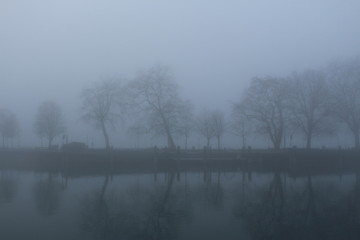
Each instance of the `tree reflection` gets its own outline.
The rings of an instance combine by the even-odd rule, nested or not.
[[[293,227],[297,226],[298,231],[297,234],[302,237],[299,239],[359,239],[359,223],[357,219],[359,207],[359,188],[358,177],[356,177],[356,181],[353,188],[349,193],[343,192],[334,185],[319,184],[316,189],[313,186],[312,177],[308,177],[302,202],[304,203],[299,214],[298,222],[293,222]],[[298,214],[298,212],[288,212],[293,215]]]
[[[91,234],[96,239],[172,239],[176,238],[178,228],[184,220],[189,218],[190,214],[190,202],[186,195],[186,189],[179,186],[174,192],[174,185],[175,173],[171,173],[164,183],[156,183],[155,189],[151,190],[139,184],[131,186],[124,194],[120,195],[115,192],[106,192],[108,181],[108,177],[106,177],[101,190],[85,196],[82,202],[82,224],[83,230]]]
[[[2,172],[0,176],[0,203],[5,202],[11,202],[14,198],[16,194],[17,188],[17,184],[15,180],[9,175],[5,173]]]
[[[202,197],[203,202],[215,208],[220,208],[223,206],[224,194],[223,188],[221,184],[221,173],[219,172],[215,174],[209,171],[205,172],[204,173],[204,185],[200,186],[199,192],[201,199]],[[214,182],[214,175],[216,176]]]
[[[83,211],[81,212],[83,221],[82,224],[82,228],[85,230],[94,232],[94,236],[100,239],[108,239],[108,235],[111,235],[110,226],[109,205],[109,199],[105,199],[105,195],[108,185],[109,180],[109,176],[105,176],[103,184],[100,190],[96,190],[93,195],[86,198],[86,201],[83,201]]]
[[[313,177],[309,176],[304,179],[304,187],[288,187],[285,195],[284,183],[279,173],[275,173],[268,188],[257,188],[252,192],[247,189],[246,198],[244,196],[243,187],[240,193],[240,198],[234,210],[235,216],[241,219],[249,233],[251,239],[360,239],[360,175],[356,174],[356,180],[353,188],[347,193],[334,185],[318,183],[316,188],[314,188]]]
[[[171,196],[171,191],[173,187],[175,177],[175,173],[171,173],[164,192],[163,196],[159,195],[154,198],[148,212],[144,230],[143,230],[142,234],[143,239],[172,239],[175,237],[176,227],[175,223],[177,219],[174,218],[175,214],[174,210],[171,205],[172,203],[170,198]]]
[[[299,224],[301,227],[300,235],[302,236],[302,239],[322,239],[323,237],[320,230],[319,220],[317,206],[315,199],[315,195],[313,186],[312,181],[312,177],[308,175],[307,180],[306,187],[304,192],[304,196],[302,202],[304,202],[304,207],[303,205],[300,209],[301,211],[299,215],[300,219]]]
[[[342,221],[345,222],[347,231],[346,232],[347,234],[345,235],[347,239],[360,239],[360,175],[358,172],[355,176],[355,183],[352,189],[349,193],[347,197],[346,201],[348,205],[347,209],[345,210],[348,216],[346,221]]]
[[[60,201],[62,188],[62,183],[54,178],[53,174],[49,173],[47,179],[41,179],[37,182],[35,184],[33,190],[36,207],[39,213],[43,215],[53,215],[58,209],[60,205]]]
[[[243,199],[237,208],[235,214],[243,219],[247,229],[248,229],[252,239],[283,239],[283,232],[282,230],[284,218],[283,215],[284,211],[284,193],[282,181],[280,173],[275,173],[271,182],[268,189],[255,194],[254,198],[248,198],[244,201]]]

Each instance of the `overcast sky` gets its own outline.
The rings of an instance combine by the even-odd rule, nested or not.
[[[360,1],[356,0],[232,0],[217,1],[207,0],[115,0],[0,0],[0,108],[9,108],[21,118],[22,140],[24,145],[35,145],[32,125],[38,104],[44,100],[55,100],[63,108],[71,138],[82,142],[87,137],[102,136],[94,134],[91,127],[83,127],[79,121],[80,95],[82,88],[87,84],[102,77],[121,76],[131,79],[139,69],[147,68],[157,63],[168,64],[181,88],[181,95],[193,101],[197,110],[218,108],[228,112],[232,103],[240,99],[242,91],[248,84],[251,77],[268,75],[281,76],[308,68],[318,68],[339,57],[349,57],[360,54]]]

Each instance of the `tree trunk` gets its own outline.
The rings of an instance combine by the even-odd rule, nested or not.
[[[220,137],[218,135],[217,140],[218,146],[218,150],[220,150]]]
[[[101,122],[101,128],[104,136],[106,148],[108,151],[110,148],[109,139],[106,129],[104,122]]]
[[[207,138],[207,147],[209,150],[210,144],[210,138]]]
[[[172,149],[176,149],[176,146],[174,142],[171,134],[169,130],[167,130],[168,145],[169,148]]]
[[[242,148],[245,149],[246,149],[246,139],[245,135],[242,135]]]
[[[187,135],[185,135],[185,150],[187,150],[187,145],[188,139]]]
[[[354,132],[355,147],[357,149],[359,149],[360,147],[360,141],[359,132]]]
[[[104,180],[103,186],[102,186],[99,198],[102,203],[104,200],[104,196],[108,185],[109,177],[107,174]]]
[[[48,149],[51,149],[52,143],[53,138],[52,137],[48,137]]]
[[[312,135],[311,133],[308,133],[306,137],[306,149],[311,149]]]
[[[276,150],[280,150],[280,145],[277,141],[274,145],[274,149]]]
[[[275,138],[273,142],[274,148],[275,150],[279,150],[281,147],[281,143],[282,137],[278,137],[280,138]]]
[[[163,126],[167,135],[168,143],[168,147],[171,149],[175,150],[176,148],[176,146],[173,139],[168,123],[165,118],[162,112],[160,112],[160,115],[162,120]]]

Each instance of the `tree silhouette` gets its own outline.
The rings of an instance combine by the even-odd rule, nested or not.
[[[83,111],[82,119],[86,122],[90,122],[95,124],[96,128],[100,128],[103,134],[105,142],[106,149],[110,149],[110,142],[107,128],[110,124],[110,126],[114,126],[116,121],[120,116],[119,112],[120,108],[118,107],[123,106],[121,100],[120,100],[123,95],[121,91],[120,85],[118,81],[111,79],[95,82],[89,87],[84,89],[82,93],[82,98],[83,102],[82,107],[82,113]]]
[[[5,144],[9,145],[8,141],[11,140],[19,134],[20,129],[19,128],[19,124],[16,115],[9,110],[5,109],[0,109],[0,133],[2,137],[2,144],[5,148]]]
[[[254,78],[251,83],[250,87],[245,91],[245,97],[240,104],[248,117],[256,122],[257,132],[267,135],[270,139],[275,149],[280,149],[281,143],[284,135],[288,114],[288,108],[287,104],[288,96],[288,90],[284,79],[268,77],[266,78]]]
[[[135,106],[147,121],[148,129],[156,133],[167,137],[168,147],[172,149],[176,148],[173,136],[176,132],[180,123],[180,119],[182,115],[187,108],[187,103],[180,98],[178,92],[178,86],[173,80],[168,67],[159,65],[157,65],[145,71],[139,72],[137,78],[130,83],[128,89],[132,99],[131,103]]]
[[[54,102],[50,101],[45,101],[39,106],[35,120],[34,125],[34,131],[40,138],[45,137],[48,139],[48,148],[51,148],[52,142],[55,137],[61,134],[65,131],[65,126],[62,114],[62,111],[59,105]]]
[[[335,116],[340,120],[346,124],[348,128],[354,136],[355,147],[360,149],[360,57],[356,58],[333,62],[329,67],[328,73],[331,84],[331,98],[332,111]]]
[[[292,124],[303,133],[306,138],[306,149],[311,149],[312,137],[319,134],[332,133],[333,127],[329,118],[330,113],[329,110],[329,94],[326,83],[326,75],[320,71],[312,70],[308,70],[301,73],[296,73],[291,76],[290,97],[290,101],[291,105],[290,110],[292,115],[291,120]]]
[[[210,145],[210,142],[213,137],[215,137],[215,132],[214,123],[212,117],[211,112],[207,111],[205,111],[198,117],[197,124],[197,128],[199,133],[206,138],[206,145],[209,149]]]
[[[247,115],[246,115],[244,107],[240,104],[235,104],[234,106],[233,104],[232,117],[231,127],[232,129],[234,134],[241,137],[242,143],[242,148],[245,149],[246,147],[247,141],[246,141],[251,132],[253,127]]]

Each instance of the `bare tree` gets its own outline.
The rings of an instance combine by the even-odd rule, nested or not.
[[[236,104],[233,106],[231,127],[232,129],[234,134],[241,137],[242,143],[242,148],[245,149],[247,144],[247,137],[251,132],[252,128],[252,124],[251,126],[248,116],[245,113],[244,107],[240,104]]]
[[[3,143],[2,144],[4,148],[6,142],[8,147],[9,145],[9,140],[13,140],[19,133],[19,124],[15,114],[10,111],[11,110],[4,109],[0,109],[0,132],[2,136]]]
[[[335,116],[340,120],[345,123],[353,135],[354,136],[355,148],[360,148],[360,56],[355,58],[334,62],[329,66],[329,70],[328,72],[331,84],[331,90],[332,110]]]
[[[225,131],[225,120],[224,113],[218,110],[213,112],[212,111],[211,117],[212,125],[214,129],[214,134],[217,140],[218,149],[220,149],[221,145],[220,144],[221,138]]]
[[[122,96],[120,85],[118,81],[113,79],[108,79],[100,81],[95,82],[89,87],[84,89],[82,93],[82,113],[83,111],[82,119],[86,122],[90,122],[94,124],[96,128],[100,128],[104,136],[105,143],[106,149],[110,149],[110,142],[107,128],[110,126],[115,126],[116,120],[118,120],[120,116],[119,110],[119,106],[122,106],[120,99]]]
[[[205,137],[207,142],[206,145],[209,149],[210,145],[210,142],[213,137],[215,137],[215,132],[214,123],[211,112],[207,111],[204,111],[198,118],[197,123],[197,127],[199,134]]]
[[[186,150],[188,146],[188,140],[189,136],[194,128],[195,124],[193,113],[192,114],[193,105],[189,103],[186,103],[184,107],[183,112],[180,117],[179,123],[177,131],[180,135],[184,136],[185,140],[185,143],[184,146]]]
[[[44,101],[39,107],[36,116],[34,124],[34,130],[37,135],[41,138],[46,137],[48,141],[48,147],[50,148],[52,144],[53,139],[57,136],[61,134],[65,131],[65,126],[62,114],[62,111],[59,105],[54,102],[50,101]]]
[[[287,112],[287,87],[284,79],[269,77],[264,78],[254,78],[252,81],[250,86],[245,93],[245,97],[241,103],[243,105],[245,112],[248,117],[256,122],[256,130],[261,134],[267,135],[270,139],[275,149],[280,149],[281,143],[284,135],[287,119],[286,120]]]
[[[323,134],[332,132],[332,126],[329,120],[329,113],[328,102],[329,96],[326,81],[326,75],[320,71],[312,70],[308,70],[302,73],[294,73],[291,78],[291,87],[290,96],[291,107],[290,109],[292,116],[291,120],[292,124],[304,134],[306,138],[306,148],[309,149],[311,148],[312,137],[315,135]]]
[[[148,128],[152,131],[158,134],[165,135],[167,138],[169,148],[175,149],[176,147],[173,137],[178,128],[182,114],[186,108],[186,102],[179,98],[178,89],[178,85],[173,80],[168,67],[158,65],[145,71],[139,72],[138,77],[129,84],[129,92],[133,101],[132,102],[137,108],[141,114],[146,115],[142,117],[147,119]]]

